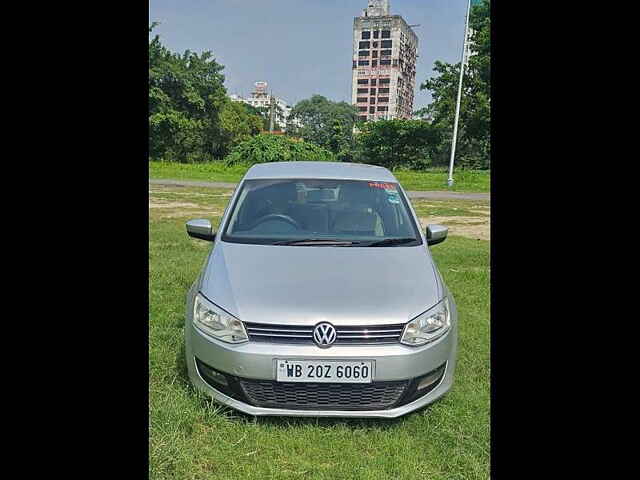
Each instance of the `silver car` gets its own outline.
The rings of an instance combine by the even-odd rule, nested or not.
[[[202,271],[187,295],[185,335],[187,367],[193,385],[220,403],[252,415],[272,415],[328,417],[397,417],[425,406],[445,394],[452,385],[456,359],[457,333],[457,307],[426,247],[446,240],[447,228],[430,224],[423,234],[416,215],[401,186],[389,170],[372,165],[326,162],[284,162],[253,165],[238,185],[221,219],[219,232],[214,232],[209,220],[197,219],[186,223],[189,236],[214,242]]]

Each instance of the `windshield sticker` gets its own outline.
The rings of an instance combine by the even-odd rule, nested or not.
[[[400,203],[400,199],[399,194],[395,190],[393,191],[387,190],[388,197],[387,198],[389,202],[390,203],[394,204],[398,204]]]
[[[395,185],[390,183],[385,183],[369,182],[368,185],[372,188],[380,188],[385,190],[389,192],[397,192]]]

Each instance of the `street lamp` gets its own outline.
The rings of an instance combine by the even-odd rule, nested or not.
[[[456,109],[454,124],[454,128],[450,161],[448,182],[448,186],[452,187],[454,183],[453,176],[453,169],[456,146],[458,127],[459,115],[461,99],[463,77],[464,73],[464,64],[467,41],[468,28],[471,0],[468,0],[468,4],[465,25],[464,38],[462,48],[459,85],[458,89]]]

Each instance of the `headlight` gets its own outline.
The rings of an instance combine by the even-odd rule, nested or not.
[[[230,343],[242,343],[248,341],[247,334],[241,321],[230,315],[214,305],[200,294],[196,294],[194,305],[193,319],[195,326],[205,333],[218,339]]]
[[[445,297],[442,301],[432,308],[414,319],[406,325],[402,337],[401,342],[407,345],[416,346],[422,345],[431,342],[445,334],[450,329],[450,311],[449,300]]]

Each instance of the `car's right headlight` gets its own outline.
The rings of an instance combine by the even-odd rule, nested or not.
[[[193,319],[195,326],[207,334],[213,337],[226,342],[235,344],[249,341],[242,322],[216,306],[199,293],[195,296]]]
[[[443,300],[427,311],[412,320],[405,326],[401,340],[403,344],[414,346],[424,345],[435,340],[445,334],[450,329],[450,307],[448,298],[446,296]]]

